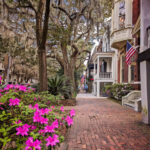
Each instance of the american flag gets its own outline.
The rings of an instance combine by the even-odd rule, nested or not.
[[[81,78],[81,82],[83,85],[85,77],[83,74]]]
[[[131,64],[131,60],[130,60],[132,56],[133,56],[136,51],[137,50],[133,48],[131,44],[127,41],[126,50],[126,62],[129,66]]]

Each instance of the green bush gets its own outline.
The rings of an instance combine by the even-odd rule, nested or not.
[[[62,95],[66,98],[64,99],[67,99],[71,97],[72,89],[71,83],[67,82],[67,80],[64,76],[58,77],[60,76],[55,76],[55,77],[48,79],[48,89],[49,93],[56,96],[58,95]]]
[[[19,149],[17,150],[24,149],[30,149],[35,150],[36,148],[32,144],[36,142],[41,149],[47,149],[46,142],[49,137],[54,139],[54,135],[57,140],[54,146],[58,146],[62,142],[64,138],[62,135],[61,130],[66,127],[69,127],[73,122],[72,118],[71,118],[74,114],[74,112],[70,113],[70,117],[63,109],[63,106],[61,107],[53,105],[59,97],[52,95],[47,92],[35,93],[34,90],[29,87],[24,86],[20,85],[8,85],[1,89],[0,90],[0,149],[10,149],[14,150]],[[52,133],[48,128],[51,126],[53,129]],[[51,149],[53,147],[49,143],[48,148]]]
[[[132,89],[133,91],[133,86],[132,88],[131,84],[114,84],[112,85],[106,85],[104,88],[104,92],[110,97],[114,98],[118,100],[121,100],[123,96],[127,95]]]

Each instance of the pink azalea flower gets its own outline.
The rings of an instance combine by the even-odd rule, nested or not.
[[[49,109],[49,112],[52,112],[52,109]]]
[[[34,105],[33,108],[35,109],[39,109],[39,104],[38,103]]]
[[[42,109],[44,108],[40,109],[39,110],[40,114],[43,115],[48,114],[50,110],[48,108]]]
[[[0,103],[0,105],[3,105],[3,103]]]
[[[20,85],[16,84],[14,87],[15,89],[19,89]]]
[[[70,116],[72,117],[75,116],[75,110],[73,108],[70,112]]]
[[[58,143],[59,143],[58,135],[54,134],[53,137],[49,136],[46,140],[47,142],[46,146],[48,147],[49,146],[54,146]]]
[[[30,109],[34,109],[30,103],[29,107]]]
[[[0,83],[1,85],[2,77],[2,76],[0,76]]]
[[[9,99],[9,106],[12,106],[19,105],[20,100],[18,98],[12,99],[13,98]]]
[[[61,122],[60,123],[61,126],[65,124]]]
[[[64,106],[61,106],[60,110],[63,112],[64,112]]]
[[[39,106],[40,105],[36,104],[32,107],[31,103],[29,106],[30,109],[34,109],[39,110]]]
[[[38,98],[34,97],[34,101],[38,100],[36,99]]]
[[[6,90],[13,89],[14,87],[14,85],[13,84],[9,84],[3,89]]]
[[[66,119],[65,119],[69,127],[70,126],[73,124],[73,119],[69,116],[67,116]]]
[[[33,130],[37,129],[36,128],[36,126],[32,125],[31,125],[30,129]]]
[[[35,113],[34,111],[33,122],[40,122],[41,115],[40,114],[37,110]]]
[[[56,106],[51,106],[52,109],[56,108],[54,107]]]
[[[28,135],[29,127],[31,127],[27,124],[24,125],[19,127],[15,129],[17,130],[16,136],[17,135],[22,135],[23,136]]]
[[[40,112],[36,111],[34,114],[33,118],[33,122],[40,122],[42,124],[48,124],[48,119],[41,116]]]
[[[4,110],[4,108],[0,107],[0,110]]]
[[[35,150],[41,150],[41,146],[40,145],[41,143],[42,142],[37,139],[34,141],[33,140],[32,136],[31,138],[30,136],[26,142],[26,146],[25,150],[32,150],[33,147]]]
[[[37,132],[40,134],[46,133],[45,132],[45,130],[42,129]]]
[[[19,124],[21,123],[21,120],[19,120],[14,123]]]
[[[3,92],[5,90],[1,89],[0,88],[0,92]]]
[[[40,119],[40,123],[43,124],[48,124],[48,118],[41,117]]]
[[[55,131],[54,132],[54,128],[51,124],[51,126],[45,126],[45,127],[44,129],[45,133],[54,133]]]
[[[20,85],[19,87],[19,91],[21,91],[26,92],[27,88],[26,86]]]
[[[58,128],[58,120],[55,120],[52,124],[52,125],[54,128]]]

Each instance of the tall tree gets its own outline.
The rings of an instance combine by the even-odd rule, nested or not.
[[[46,53],[46,49],[45,45],[46,43],[48,30],[48,26],[50,10],[50,1],[52,0],[40,0],[36,1],[32,0],[13,0],[11,1],[3,0],[3,4],[8,10],[8,15],[14,14],[18,14],[22,19],[23,20],[25,16],[28,16],[33,23],[35,23],[36,38],[38,51],[39,69],[39,77],[40,87],[40,91],[44,91],[47,90],[47,70]]]
[[[103,10],[105,3],[104,3],[100,0],[60,0],[55,0],[57,1],[53,1],[50,16],[50,22],[48,38],[49,38],[48,43],[50,47],[50,56],[55,57],[56,59],[64,69],[64,74],[72,83],[75,91],[76,88],[75,79],[74,73],[76,69],[78,69],[83,62],[86,58],[87,56],[87,52],[89,55],[91,48],[91,44],[94,39],[99,36],[99,29],[104,21],[104,14],[110,13],[107,10],[103,11]],[[78,62],[80,61],[81,63]]]

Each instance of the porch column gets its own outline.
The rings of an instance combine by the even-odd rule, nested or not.
[[[97,97],[100,97],[100,82],[97,82]]]
[[[150,124],[150,91],[149,93],[150,85],[150,68],[149,70],[150,66],[150,60],[148,61],[144,61],[140,63],[141,75],[141,89],[142,105],[142,114],[143,122],[147,124]]]
[[[94,90],[94,94],[96,97],[96,93],[97,87],[96,86],[96,82],[93,83]]]
[[[100,66],[99,59],[99,55],[97,58],[97,77],[99,78]]]
[[[145,60],[140,63],[141,82],[141,89],[142,107],[142,118],[144,123],[149,124],[150,124],[150,93],[149,89],[150,89],[150,58],[149,60],[145,59],[147,57],[144,57]],[[141,39],[140,48],[140,52],[143,52],[147,50],[148,48],[148,36],[147,29],[150,25],[150,10],[149,8],[150,4],[150,0],[141,0]]]
[[[114,67],[114,60],[112,55],[111,66],[111,73],[112,75],[111,77],[114,81],[114,72],[115,74]]]

